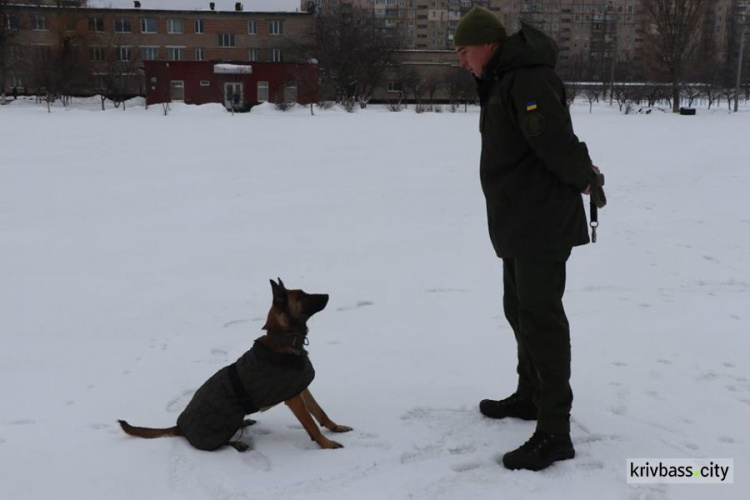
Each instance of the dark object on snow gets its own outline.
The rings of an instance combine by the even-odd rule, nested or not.
[[[341,444],[324,436],[316,422],[333,432],[349,432],[351,427],[336,424],[317,403],[308,388],[315,374],[306,349],[308,329],[306,323],[309,318],[326,307],[330,296],[326,294],[308,294],[301,290],[287,290],[280,278],[277,283],[271,280],[273,302],[265,325],[266,335],[257,339],[254,345],[234,363],[222,368],[212,376],[198,389],[185,410],[180,415],[175,426],[168,428],[133,427],[124,420],[118,421],[125,434],[143,438],[156,438],[168,436],[184,436],[195,448],[210,451],[227,444],[242,452],[249,448],[247,444],[231,438],[237,431],[255,422],[243,419],[245,415],[254,413],[284,402],[297,418],[310,437],[322,448],[330,449],[341,448]]]
[[[306,352],[301,355],[275,353],[256,339],[255,345],[234,363],[221,369],[210,378],[199,388],[186,408],[178,418],[177,425],[181,432],[194,447],[202,450],[211,451],[227,444],[235,433],[241,428],[245,416],[276,405],[300,393],[309,386],[316,374]]]
[[[590,226],[592,229],[592,233],[591,237],[592,243],[596,243],[597,239],[596,231],[598,227],[598,209],[603,208],[607,202],[605,193],[603,187],[605,183],[605,179],[598,167],[592,165],[589,175],[590,197]]]
[[[538,414],[538,410],[531,399],[515,393],[507,398],[500,400],[495,400],[485,399],[480,402],[480,412],[487,417],[496,419],[511,418],[518,418],[522,420],[537,420]]]
[[[509,37],[488,62],[483,75],[478,81],[478,91],[481,103],[480,126],[482,145],[480,164],[480,180],[486,203],[489,234],[496,254],[501,258],[516,258],[590,243],[582,195],[588,184],[588,172],[591,161],[587,147],[574,133],[565,95],[564,85],[554,70],[558,53],[557,45],[551,38],[529,25],[523,23],[521,31]]]
[[[503,457],[503,465],[507,468],[512,470],[523,469],[537,471],[547,468],[556,461],[571,459],[575,457],[575,451],[570,438],[569,434],[553,434],[537,431],[533,435],[526,443],[515,450],[507,453]]]
[[[683,115],[692,116],[696,114],[696,109],[694,108],[689,108],[681,107],[678,114]]]

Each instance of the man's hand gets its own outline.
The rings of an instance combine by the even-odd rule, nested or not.
[[[585,195],[590,195],[591,193],[591,184],[588,184],[587,186],[582,193]],[[592,167],[594,175],[599,174],[600,174],[600,171],[597,165],[592,165]]]

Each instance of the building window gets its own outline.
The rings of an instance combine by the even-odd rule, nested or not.
[[[5,19],[5,24],[6,28],[12,30],[16,30],[20,29],[20,20],[17,14],[6,14]]]
[[[132,61],[133,59],[132,47],[126,46],[116,47],[116,61],[127,62]]]
[[[219,47],[235,47],[235,34],[219,33],[218,38]]]
[[[257,81],[257,102],[267,102],[269,94],[268,81]]]
[[[205,59],[205,48],[196,48],[195,53],[195,60],[198,61],[204,61]]]
[[[36,48],[36,55],[37,59],[42,61],[46,61],[51,59],[52,47],[49,45],[37,45]]]
[[[104,19],[101,17],[89,17],[89,31],[96,32],[104,32]]]
[[[276,63],[283,62],[283,51],[280,49],[272,49],[271,54],[271,61]]]
[[[34,31],[47,31],[46,22],[46,17],[43,15],[32,15],[32,26]]]
[[[16,88],[24,87],[26,86],[25,79],[24,75],[20,73],[11,73],[10,76],[10,86],[13,87],[18,87]]]
[[[91,61],[106,61],[106,47],[90,47],[89,52]]]
[[[147,47],[141,47],[141,59],[145,61],[148,60],[154,60],[158,59],[158,47],[153,47],[149,46]]]
[[[283,31],[284,25],[283,21],[269,21],[268,26],[268,30],[270,35],[283,35]]]
[[[140,23],[141,29],[141,33],[148,34],[152,34],[157,32],[157,20],[154,18],[141,18]]]
[[[204,32],[204,21],[201,19],[196,19],[194,24],[195,28],[195,33],[198,34],[203,34]]]
[[[18,45],[10,45],[10,61],[12,62],[17,61],[23,58],[22,55],[22,47]]]
[[[129,18],[119,18],[115,20],[115,31],[119,33],[131,33],[131,22]]]
[[[284,101],[288,103],[295,102],[297,101],[297,83],[294,81],[290,81],[285,83],[284,92]]]
[[[183,23],[181,19],[167,19],[167,32],[170,34],[183,34]]]
[[[401,82],[395,81],[388,81],[387,84],[387,91],[393,93],[398,93],[402,92],[402,89]]]
[[[252,20],[248,22],[248,34],[252,35],[256,35],[257,33],[257,25],[256,21]]]
[[[253,48],[249,50],[249,54],[248,59],[251,62],[256,62],[259,60],[258,57],[258,49]]]
[[[168,59],[171,61],[180,61],[184,60],[184,47],[168,47]]]
[[[210,85],[210,81],[208,80],[201,80],[200,82],[200,86],[205,87],[209,87]]]

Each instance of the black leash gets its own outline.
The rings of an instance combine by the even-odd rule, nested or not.
[[[589,175],[590,187],[590,222],[592,243],[596,243],[597,239],[597,229],[599,225],[598,218],[598,209],[603,208],[607,202],[605,193],[603,189],[605,182],[604,176],[600,171],[598,167],[592,165]]]
[[[592,243],[597,243],[597,234],[596,232],[599,224],[598,221],[598,208],[592,197],[590,204],[590,217],[591,237]]]

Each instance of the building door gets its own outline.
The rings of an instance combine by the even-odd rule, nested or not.
[[[242,83],[224,83],[224,104],[227,109],[238,109],[244,105],[243,91],[243,87]]]
[[[170,81],[170,97],[172,102],[179,101],[184,101],[185,95],[184,81]]]

